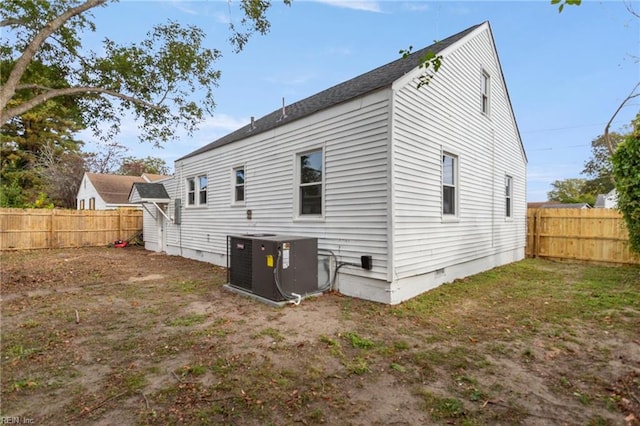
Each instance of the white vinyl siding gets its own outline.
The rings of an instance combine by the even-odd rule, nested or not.
[[[443,50],[443,65],[429,85],[417,90],[415,83],[419,68],[404,75],[390,86],[292,121],[260,134],[247,134],[246,138],[176,162],[173,183],[165,186],[172,199],[186,197],[188,178],[207,175],[209,186],[206,208],[182,209],[182,225],[172,224],[166,230],[167,252],[226,266],[227,235],[266,233],[318,237],[318,249],[331,249],[342,262],[359,264],[361,255],[372,255],[374,267],[370,272],[350,265],[340,269],[337,288],[350,290],[350,294],[368,299],[394,302],[426,290],[434,274],[443,279],[458,272],[466,273],[471,262],[486,268],[517,259],[524,252],[526,229],[526,162],[487,23],[482,25],[464,38]],[[451,153],[456,159],[454,216],[443,213],[443,153]],[[320,152],[322,179],[305,181],[300,176],[302,155]],[[479,106],[479,69],[490,75],[490,121]],[[305,207],[304,187],[321,186],[320,208],[313,206],[311,215],[300,214]],[[233,203],[238,184],[233,173],[241,164],[244,172],[244,204]],[[505,220],[505,176],[512,176],[512,218]]]
[[[394,105],[393,214],[393,278],[400,279],[433,272],[486,256],[490,256],[524,247],[526,223],[525,174],[525,159],[515,125],[488,28],[445,54],[442,67],[428,86],[416,91],[415,83],[398,86]],[[442,221],[442,152],[442,147],[458,156],[458,206],[456,221]],[[481,68],[493,77],[491,97],[491,120],[487,120],[479,111],[479,93],[478,72]],[[513,194],[513,220],[504,221],[504,165],[509,165],[510,175],[523,178],[514,179]]]
[[[209,183],[208,204],[206,209],[183,209],[182,226],[170,226],[167,251],[171,254],[179,254],[181,246],[183,255],[198,258],[225,265],[226,236],[250,233],[266,233],[317,237],[319,248],[330,249],[338,254],[341,261],[359,264],[361,255],[372,255],[374,267],[371,272],[355,267],[340,268],[341,274],[354,274],[386,280],[387,248],[387,208],[389,94],[390,90],[383,90],[281,126],[267,133],[252,136],[176,163],[176,182],[182,182],[183,188],[176,188],[176,193],[185,193],[186,177],[207,173]],[[322,219],[298,216],[296,173],[298,155],[317,151],[320,146],[322,150],[323,164]],[[229,170],[244,164],[246,182],[250,182],[250,197],[245,196],[245,207],[241,209],[229,203],[229,194],[233,193],[234,180],[229,178]]]

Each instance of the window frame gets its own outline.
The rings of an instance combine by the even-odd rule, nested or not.
[[[198,206],[206,206],[208,198],[207,194],[208,192],[208,178],[206,174],[198,175],[197,179],[198,183],[198,187],[197,191],[198,195],[197,199],[198,201]],[[203,184],[203,179],[204,181],[204,187]]]
[[[513,218],[513,177],[510,175],[505,175],[505,219],[509,219]]]
[[[95,210],[95,197],[91,197],[90,199],[89,197],[89,210]]]
[[[79,210],[85,210],[85,201],[86,200],[83,199],[79,200]]]
[[[325,161],[325,147],[323,146],[306,150],[295,154],[294,158],[295,164],[294,171],[295,169],[294,216],[295,220],[316,221],[325,219],[325,176],[326,172]],[[320,168],[321,176],[319,181],[309,182],[302,182],[302,166],[301,162],[303,156],[317,154],[318,152],[321,156],[321,160]],[[303,213],[303,204],[304,198],[302,194],[303,188],[307,188],[313,186],[319,186],[320,208],[320,213]]]
[[[197,205],[196,202],[196,192],[195,177],[191,177],[186,179],[186,191],[187,207],[194,207]]]
[[[454,220],[458,219],[460,210],[459,199],[459,156],[450,152],[442,150],[441,155],[441,212],[442,218],[446,220]],[[453,188],[453,194],[452,201],[453,205],[452,212],[445,211],[445,188]],[[453,182],[451,183],[446,183],[445,168],[445,156],[453,160],[451,177]]]
[[[482,69],[481,74],[480,93],[481,91],[481,113],[489,117],[491,109],[490,107],[491,91],[491,78],[489,73],[484,69]]]
[[[231,205],[241,206],[245,205],[246,201],[246,169],[245,165],[239,165],[232,168],[231,179]],[[237,180],[237,172],[242,171],[243,177],[243,181],[240,185]],[[242,187],[242,198],[240,201],[238,198],[238,191],[237,193],[239,187]]]
[[[185,196],[186,202],[185,208],[201,208],[207,206],[208,198],[208,174],[200,174],[186,178]],[[203,178],[205,186],[202,186]]]

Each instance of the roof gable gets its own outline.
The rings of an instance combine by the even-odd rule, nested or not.
[[[113,175],[94,173],[86,173],[86,176],[90,181],[98,193],[107,204],[129,204],[129,193],[134,182],[146,182],[142,177],[134,176]]]
[[[478,24],[450,37],[417,51],[405,58],[398,59],[304,99],[277,110],[233,132],[178,159],[178,161],[209,151],[216,148],[275,128],[285,124],[374,91],[389,86],[398,79],[419,66],[421,58],[430,51],[437,54],[472,32],[483,24]]]
[[[128,199],[131,202],[169,202],[170,198],[163,184],[159,183],[145,183],[135,182],[132,187]]]

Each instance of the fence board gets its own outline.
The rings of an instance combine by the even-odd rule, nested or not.
[[[632,253],[629,248],[627,231],[623,217],[617,210],[607,209],[565,209],[543,208],[541,209],[528,209],[528,225],[526,254],[530,257],[543,257],[609,263],[632,264],[640,264],[640,257]]]
[[[11,209],[4,208],[0,210],[0,250],[44,249],[49,248],[64,248],[94,246],[103,246],[118,240],[128,239],[136,233],[142,230],[142,211],[133,209],[125,209],[98,211],[86,210]]]

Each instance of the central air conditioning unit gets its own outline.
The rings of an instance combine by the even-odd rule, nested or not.
[[[229,286],[242,291],[276,302],[298,299],[307,295],[318,292],[318,260],[317,239],[305,237],[267,234],[257,234],[253,235],[227,236],[228,252],[228,272]]]

